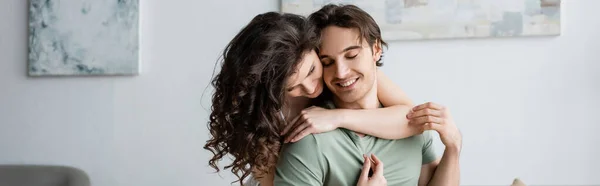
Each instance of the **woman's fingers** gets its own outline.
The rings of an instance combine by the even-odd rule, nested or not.
[[[296,142],[309,135],[310,134],[315,132],[315,130],[314,128],[309,126],[310,127],[306,127],[292,138],[291,139],[289,142]]]
[[[373,154],[371,154],[371,158],[373,161],[374,167],[374,171],[373,176],[383,176],[384,165],[378,157]]]
[[[287,143],[289,142],[295,137],[303,131],[307,129],[310,125],[307,123],[300,123],[293,131],[287,135],[285,139],[285,143]]]
[[[365,155],[363,155],[364,163],[363,162],[363,167],[361,173],[361,175],[359,179],[359,182],[364,181],[368,181],[369,177],[369,172],[371,168],[371,160]]]
[[[295,128],[296,125],[303,123],[303,121],[302,121],[305,116],[302,114],[300,114],[289,123],[288,124],[281,133],[281,135],[286,135],[291,129]]]
[[[429,108],[427,108],[423,109],[414,111],[410,111],[407,115],[407,117],[408,119],[420,117],[425,116],[443,117],[443,111]]]
[[[445,107],[439,104],[431,102],[429,102],[413,107],[412,111],[416,111],[421,110],[427,108],[429,108],[437,110],[443,110]]]
[[[422,117],[412,118],[409,122],[409,124],[412,125],[423,125],[427,123],[435,123],[442,124],[444,123],[444,119],[440,117],[432,116],[420,116]]]

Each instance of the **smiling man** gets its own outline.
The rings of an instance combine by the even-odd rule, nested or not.
[[[388,140],[357,133],[344,129],[337,129],[331,132],[310,135],[295,143],[285,145],[281,152],[275,178],[275,185],[356,185],[363,163],[363,154],[376,154],[385,165],[384,176],[389,185],[437,185],[450,186],[459,185],[459,156],[461,148],[462,138],[447,109],[435,103],[427,103],[415,107],[407,116],[410,120],[409,124],[427,131],[420,135],[398,140]],[[318,53],[323,65],[323,76],[325,84],[333,94],[332,100],[324,104],[331,108],[362,109],[373,109],[381,106],[377,94],[376,74],[385,42],[381,38],[380,29],[372,18],[358,7],[350,5],[341,6],[335,5],[328,5],[310,15],[309,20],[313,27],[311,31],[316,33],[320,42]],[[446,148],[441,159],[437,158],[433,148],[431,130],[438,132]]]

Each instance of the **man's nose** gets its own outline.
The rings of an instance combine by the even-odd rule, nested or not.
[[[345,79],[348,75],[350,71],[346,62],[340,61],[336,63],[336,70],[335,77],[339,79]]]

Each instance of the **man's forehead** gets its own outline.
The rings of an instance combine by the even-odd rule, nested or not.
[[[358,28],[347,28],[336,26],[329,26],[322,30],[321,37],[320,51],[324,52],[339,52],[345,48],[352,46],[361,46],[363,43],[363,39],[360,34]],[[330,50],[336,50],[334,51],[328,51]]]

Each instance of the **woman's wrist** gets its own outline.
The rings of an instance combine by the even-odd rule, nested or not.
[[[345,109],[334,109],[334,114],[335,120],[334,125],[335,123],[336,128],[348,128],[348,123],[347,121],[351,114],[351,110]]]

